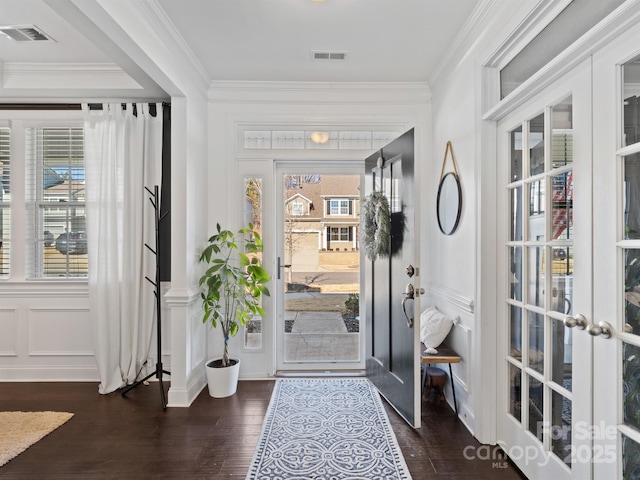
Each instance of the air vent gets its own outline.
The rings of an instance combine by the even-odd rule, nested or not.
[[[346,60],[347,54],[346,52],[324,52],[316,51],[311,53],[314,60]]]
[[[46,34],[36,26],[31,25],[29,26],[0,26],[0,33],[1,33],[16,41],[22,42],[41,41],[54,41],[51,37]]]

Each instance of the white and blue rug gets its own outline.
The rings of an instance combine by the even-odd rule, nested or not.
[[[407,480],[411,478],[377,390],[367,379],[280,379],[276,382],[250,469],[246,480],[294,480],[315,479],[338,480]]]

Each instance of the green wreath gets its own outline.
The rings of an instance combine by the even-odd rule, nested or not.
[[[362,232],[361,239],[364,252],[367,257],[371,260],[375,260],[379,257],[384,257],[389,256],[391,235],[390,226],[390,212],[388,200],[384,194],[380,192],[373,192],[364,199],[361,210],[362,218]]]

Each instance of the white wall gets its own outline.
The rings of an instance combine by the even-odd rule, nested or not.
[[[251,164],[252,174],[262,174],[264,181],[263,198],[265,202],[264,208],[263,237],[265,245],[264,262],[268,271],[275,272],[274,209],[274,160],[318,161],[335,160],[363,160],[372,152],[360,150],[242,150],[239,134],[243,127],[254,126],[267,130],[287,126],[292,129],[336,128],[362,130],[381,128],[402,133],[412,127],[416,128],[416,170],[420,171],[427,159],[430,132],[429,113],[429,90],[425,84],[372,84],[241,82],[221,82],[212,84],[209,95],[209,203],[208,230],[212,232],[217,222],[230,229],[240,228],[242,200],[238,163]],[[231,354],[241,358],[240,378],[268,378],[274,374],[275,366],[273,321],[275,313],[271,302],[265,302],[267,313],[264,324],[263,341],[264,349],[258,352],[242,351],[241,334],[231,341]],[[218,330],[209,333],[208,353],[211,358],[222,353],[222,339]]]
[[[482,105],[496,88],[485,85],[482,65],[516,27],[531,7],[531,3],[510,2],[507,9],[504,2],[483,2],[476,12],[473,25],[468,25],[456,44],[452,45],[448,61],[432,85],[433,137],[429,168],[421,180],[432,196],[424,200],[430,221],[426,222],[423,256],[427,272],[428,301],[450,316],[461,318],[447,340],[463,359],[462,363],[452,366],[461,419],[482,443],[494,443],[495,407],[496,326],[495,321],[495,262],[496,258],[495,227],[495,138],[493,126],[482,121]],[[458,230],[448,237],[440,232],[436,220],[436,194],[447,141],[451,141],[458,168],[462,188],[463,206]],[[445,172],[452,170],[450,157]]]

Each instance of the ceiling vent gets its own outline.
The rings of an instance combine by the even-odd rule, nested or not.
[[[346,52],[329,52],[313,51],[312,54],[312,58],[315,60],[346,60],[347,54]]]
[[[26,26],[0,26],[0,33],[1,33],[16,41],[22,42],[41,41],[55,41],[51,37],[46,34],[40,29],[34,25],[30,25]]]

